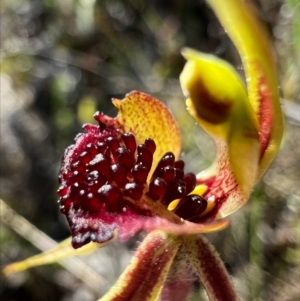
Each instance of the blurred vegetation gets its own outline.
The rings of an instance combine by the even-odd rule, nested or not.
[[[184,139],[183,156],[187,164],[187,169],[195,172],[206,167],[213,158],[213,144],[186,113],[182,93],[179,86],[178,77],[184,63],[179,50],[184,46],[215,54],[231,62],[243,74],[239,56],[214,15],[203,1],[87,0],[1,0],[1,145],[1,198],[22,217],[56,241],[60,241],[70,235],[65,221],[58,211],[56,191],[58,171],[62,154],[81,128],[82,123],[93,122],[93,114],[97,109],[113,116],[117,113],[109,101],[113,97],[122,99],[130,90],[140,90],[151,94],[166,103],[179,122]],[[233,216],[230,229],[209,236],[222,256],[243,300],[297,301],[300,295],[300,140],[300,0],[256,0],[258,15],[266,24],[273,39],[280,72],[283,105],[286,115],[286,133],[280,154],[264,178],[257,186],[248,204]],[[129,261],[135,240],[121,246],[116,243],[78,259],[95,273],[76,275],[58,265],[36,268],[1,280],[0,295],[2,300],[42,301],[61,300],[95,300],[108,290]],[[0,237],[1,241],[1,265],[21,260],[40,251],[30,243],[36,233],[33,227],[27,235],[11,216],[2,216]],[[196,282],[193,300],[205,300],[203,291]],[[98,277],[100,285],[93,288],[85,283],[97,283]]]

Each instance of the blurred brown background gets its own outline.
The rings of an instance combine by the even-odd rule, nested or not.
[[[90,0],[2,0],[1,5],[1,162],[1,197],[8,207],[1,206],[1,266],[28,257],[51,245],[51,239],[59,242],[70,235],[64,218],[58,211],[56,191],[58,187],[57,176],[61,158],[65,148],[72,143],[76,134],[81,131],[82,123],[93,122],[93,114],[97,109],[113,116],[117,113],[110,101],[111,97],[121,98],[133,89],[149,93],[166,103],[179,122],[184,139],[183,156],[187,164],[187,170],[196,172],[206,167],[213,158],[213,143],[195,124],[185,110],[184,99],[177,80],[184,63],[179,50],[185,46],[215,54],[233,63],[242,75],[243,71],[238,54],[212,12],[203,1]],[[271,168],[255,189],[250,202],[241,210],[232,216],[232,224],[229,229],[209,236],[221,254],[243,300],[300,301],[300,295],[300,128],[300,0],[256,0],[258,16],[265,22],[273,39],[277,58],[282,91],[282,102],[286,117],[286,132],[281,151]],[[62,267],[58,264],[32,269],[1,280],[0,299],[4,301],[20,300],[49,301],[92,301],[102,296],[115,281],[130,259],[135,239],[124,245],[115,243],[92,254],[80,257]],[[190,300],[206,300],[200,285],[195,282],[195,292]],[[40,240],[38,228],[46,235]]]

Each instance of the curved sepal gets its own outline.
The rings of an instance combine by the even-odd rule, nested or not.
[[[209,187],[211,196],[218,196],[223,195],[226,200],[222,205],[219,214],[224,217],[236,210],[244,204],[247,200],[256,180],[260,149],[258,131],[254,113],[248,101],[246,90],[236,71],[229,64],[222,60],[213,56],[197,52],[186,48],[183,52],[184,57],[188,60],[180,77],[182,88],[187,98],[187,108],[189,112],[202,127],[214,138],[216,145],[216,157],[215,162],[210,169],[200,173],[198,177],[199,182],[205,183],[207,179],[214,177],[214,183]]]
[[[187,255],[189,263],[207,292],[210,301],[241,301],[234,289],[233,285],[224,265],[212,244],[209,243],[207,239],[202,236],[184,236],[181,251],[182,252]]]
[[[173,260],[181,243],[180,239],[168,235],[161,231],[155,231],[146,236],[146,237],[139,247],[129,266],[125,270],[116,283],[106,295],[99,300],[100,301],[152,301],[158,300],[164,283],[166,279]]]
[[[183,252],[181,252],[181,247],[180,247],[174,259],[163,288],[160,299],[162,301],[182,301],[189,300],[189,296],[193,290],[195,281],[196,279],[195,274],[191,266],[188,261],[188,256]]]
[[[260,142],[261,148],[261,158],[257,175],[258,180],[268,168],[278,151],[281,142],[283,131],[283,119],[279,99],[280,99],[279,92],[276,66],[274,58],[267,33],[255,16],[253,9],[246,1],[236,0],[219,1],[217,0],[207,0],[208,4],[211,6],[230,37],[239,51],[245,71],[247,83],[249,99],[255,113],[255,116],[259,125]]]
[[[110,243],[116,236],[115,234],[111,240],[105,242],[100,244],[92,242],[84,246],[78,250],[74,249],[71,245],[71,237],[63,241],[57,245],[53,248],[49,250],[34,256],[30,257],[25,260],[7,265],[2,271],[7,277],[11,274],[23,271],[33,267],[49,264],[55,263],[69,257],[73,256],[86,254],[95,251],[97,248],[102,247]]]

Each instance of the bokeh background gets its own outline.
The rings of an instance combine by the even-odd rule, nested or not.
[[[212,12],[203,1],[134,0],[2,0],[1,5],[1,168],[1,266],[33,255],[70,236],[64,217],[58,211],[56,191],[58,187],[57,176],[63,152],[86,122],[93,122],[93,114],[97,109],[113,116],[117,113],[109,101],[113,97],[122,99],[131,89],[149,93],[166,103],[178,120],[184,139],[182,156],[187,164],[186,170],[196,172],[208,166],[213,159],[213,145],[209,137],[198,128],[185,110],[184,99],[177,79],[185,63],[179,49],[186,46],[217,55],[232,63],[243,76],[243,70],[237,52]],[[209,236],[223,259],[243,300],[272,301],[300,301],[300,84],[300,0],[258,0],[253,2],[257,9],[257,13],[266,25],[274,44],[282,90],[282,102],[286,117],[286,132],[280,153],[269,171],[256,187],[248,204],[232,216],[232,226],[226,230]],[[93,253],[64,262],[64,266],[57,264],[36,268],[5,278],[1,275],[0,299],[4,301],[22,300],[45,301],[92,301],[102,296],[116,280],[131,258],[136,240],[123,244],[114,243]],[[207,300],[200,284],[195,282],[195,291],[190,300]]]

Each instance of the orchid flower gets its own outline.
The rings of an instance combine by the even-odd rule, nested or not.
[[[282,137],[282,120],[275,64],[264,32],[248,6],[240,0],[219,1],[207,0],[223,25],[239,51],[244,66],[247,88],[233,67],[219,58],[190,49],[184,49],[182,53],[187,62],[180,76],[180,81],[186,100],[188,112],[196,121],[215,141],[216,157],[212,166],[196,175],[184,172],[184,162],[180,159],[181,137],[176,121],[165,105],[150,95],[136,91],[130,93],[122,100],[113,99],[113,103],[118,110],[118,117],[112,118],[98,112],[94,116],[99,125],[85,124],[84,132],[76,137],[75,142],[65,152],[59,177],[61,185],[58,191],[61,212],[66,216],[71,230],[73,248],[79,248],[91,242],[103,245],[115,238],[124,241],[141,231],[148,233],[138,248],[130,264],[113,287],[101,300],[106,301],[124,301],[185,300],[191,289],[196,274],[206,290],[210,300],[239,300],[223,264],[209,242],[200,234],[222,229],[230,223],[225,218],[246,203],[255,184],[266,171],[276,154]],[[6,267],[6,272],[20,270],[20,263]]]

